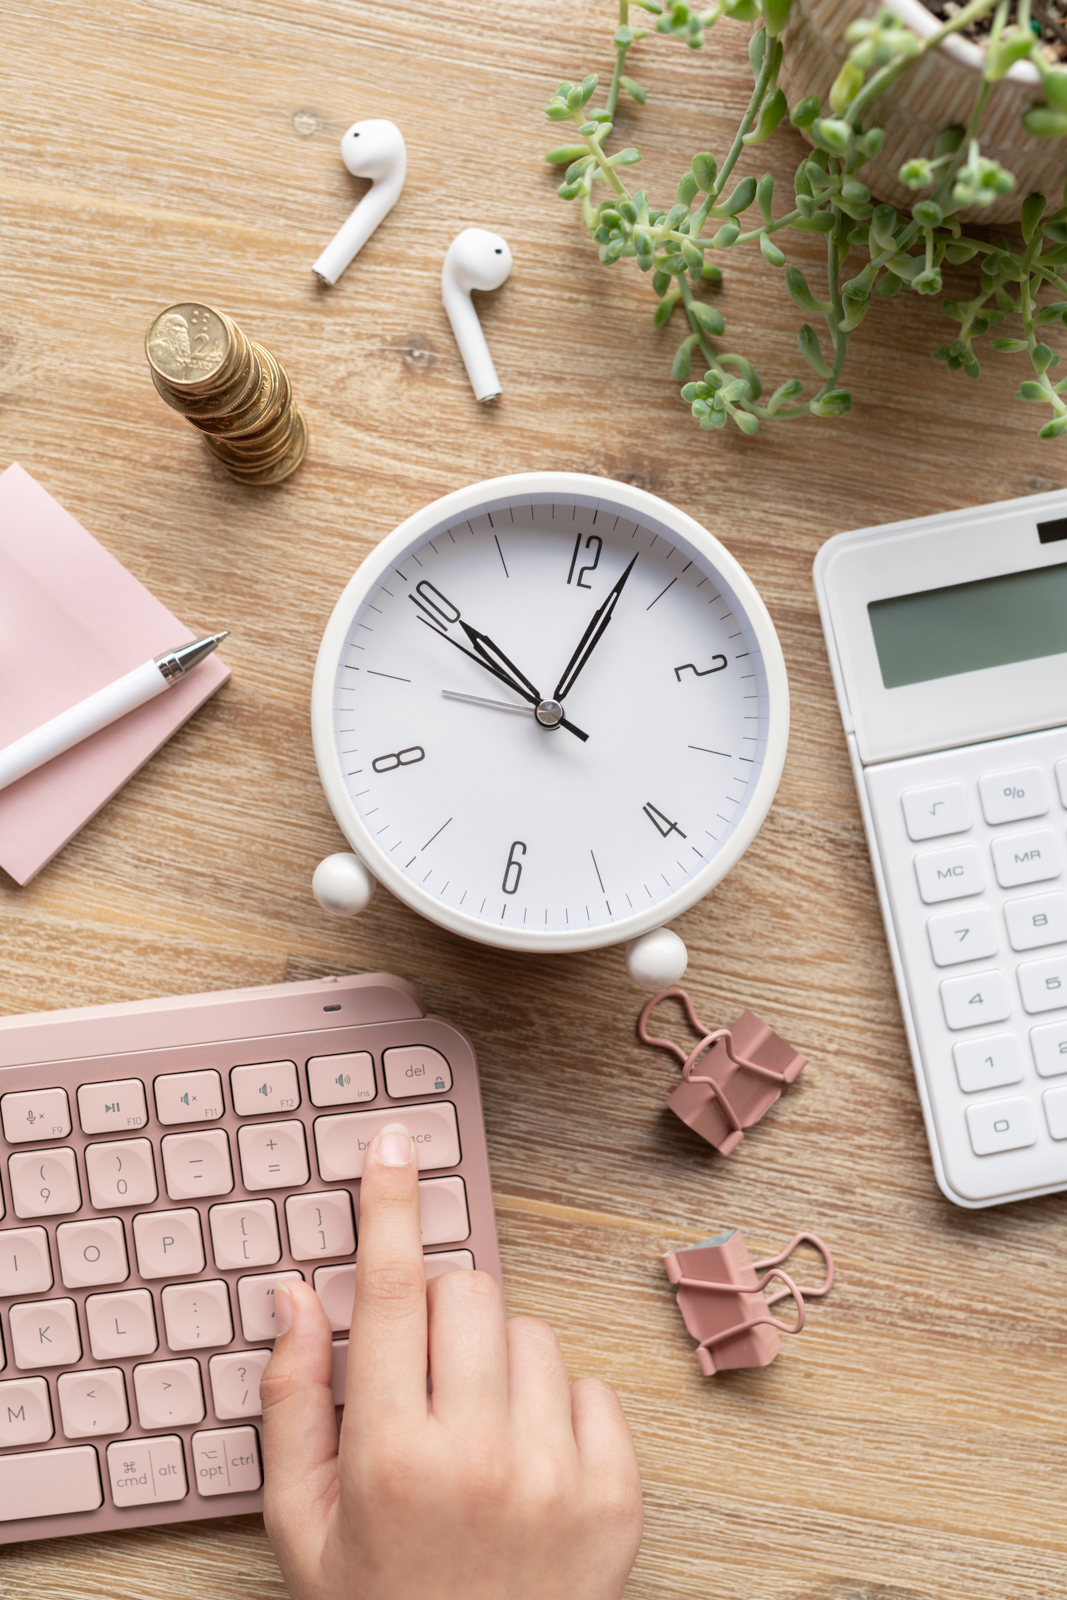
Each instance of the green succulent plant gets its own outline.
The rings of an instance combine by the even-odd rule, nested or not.
[[[1030,135],[1067,136],[1067,70],[1051,67],[1039,49],[1025,0],[1019,0],[1017,22],[1008,25],[1009,0],[974,0],[925,40],[887,10],[851,24],[844,35],[850,49],[824,105],[811,95],[790,108],[778,79],[791,0],[718,0],[706,11],[693,10],[686,0],[619,0],[614,69],[603,106],[595,106],[598,75],[560,83],[545,112],[549,121],[574,123],[579,141],[547,151],[547,162],[567,169],[558,194],[579,206],[605,266],[628,258],[650,277],[657,301],[652,320],[662,327],[680,310],[688,327],[671,367],[692,414],[706,431],[732,423],[749,436],[770,420],[841,416],[852,403],[841,379],[852,335],[868,311],[872,295],[941,294],[943,264],[977,263],[977,292],[966,300],[943,299],[944,313],[955,325],[952,338],[932,355],[975,380],[981,374],[976,341],[997,352],[1028,352],[1034,376],[1020,385],[1016,398],[1045,403],[1052,411],[1039,436],[1052,439],[1067,430],[1067,379],[1055,384],[1051,375],[1060,361],[1037,332],[1045,324],[1067,320],[1067,199],[1050,213],[1045,196],[1031,193],[1022,204],[1022,249],[1006,238],[992,242],[969,235],[958,216],[1015,190],[1015,176],[981,153],[981,124],[991,87],[1017,60],[1033,59],[1042,76],[1045,99],[1021,119]],[[673,205],[658,208],[643,189],[629,190],[622,173],[642,159],[637,147],[609,148],[621,93],[643,106],[647,94],[625,70],[630,52],[649,30],[630,26],[630,4],[657,17],[655,30],[699,49],[720,19],[756,25],[748,44],[753,91],[721,164],[710,151],[697,153],[679,180]],[[869,117],[880,95],[940,40],[993,13],[983,70],[967,125],[943,130],[932,157],[904,161],[899,178],[917,196],[909,212],[875,201],[862,180],[862,168],[881,148],[885,133]],[[726,322],[712,300],[723,273],[715,257],[757,246],[765,262],[782,273],[784,290],[804,318],[796,338],[811,378],[788,377],[768,397],[750,358],[721,349]],[[769,139],[787,116],[816,146],[796,169],[790,208],[775,215],[773,176],[731,178],[742,152]],[[788,230],[826,236],[826,298],[818,298],[798,267],[787,263]]]

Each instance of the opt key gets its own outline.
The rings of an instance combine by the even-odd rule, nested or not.
[[[455,1108],[449,1101],[431,1105],[405,1106],[401,1114],[395,1108],[318,1117],[315,1122],[315,1136],[321,1177],[328,1183],[362,1177],[366,1151],[373,1138],[388,1124],[401,1118],[415,1142],[418,1167],[423,1170],[451,1167],[460,1163],[460,1149]]]

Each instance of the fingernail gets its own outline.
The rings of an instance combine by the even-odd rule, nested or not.
[[[280,1337],[289,1331],[292,1324],[294,1312],[294,1301],[288,1288],[283,1284],[277,1284],[274,1290],[274,1315],[276,1326],[276,1335]]]
[[[410,1135],[402,1123],[392,1123],[383,1128],[377,1139],[376,1153],[379,1163],[386,1166],[397,1167],[409,1164],[413,1156],[414,1146]]]

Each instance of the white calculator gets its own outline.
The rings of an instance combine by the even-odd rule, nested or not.
[[[821,547],[814,568],[819,603],[938,1183],[949,1200],[971,1209],[1067,1189],[1067,491],[840,534]]]

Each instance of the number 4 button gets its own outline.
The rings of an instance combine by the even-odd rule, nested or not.
[[[1010,1016],[1010,1003],[1006,981],[1001,971],[992,970],[941,981],[940,994],[946,1022],[950,1029],[957,1030],[1003,1021]]]

